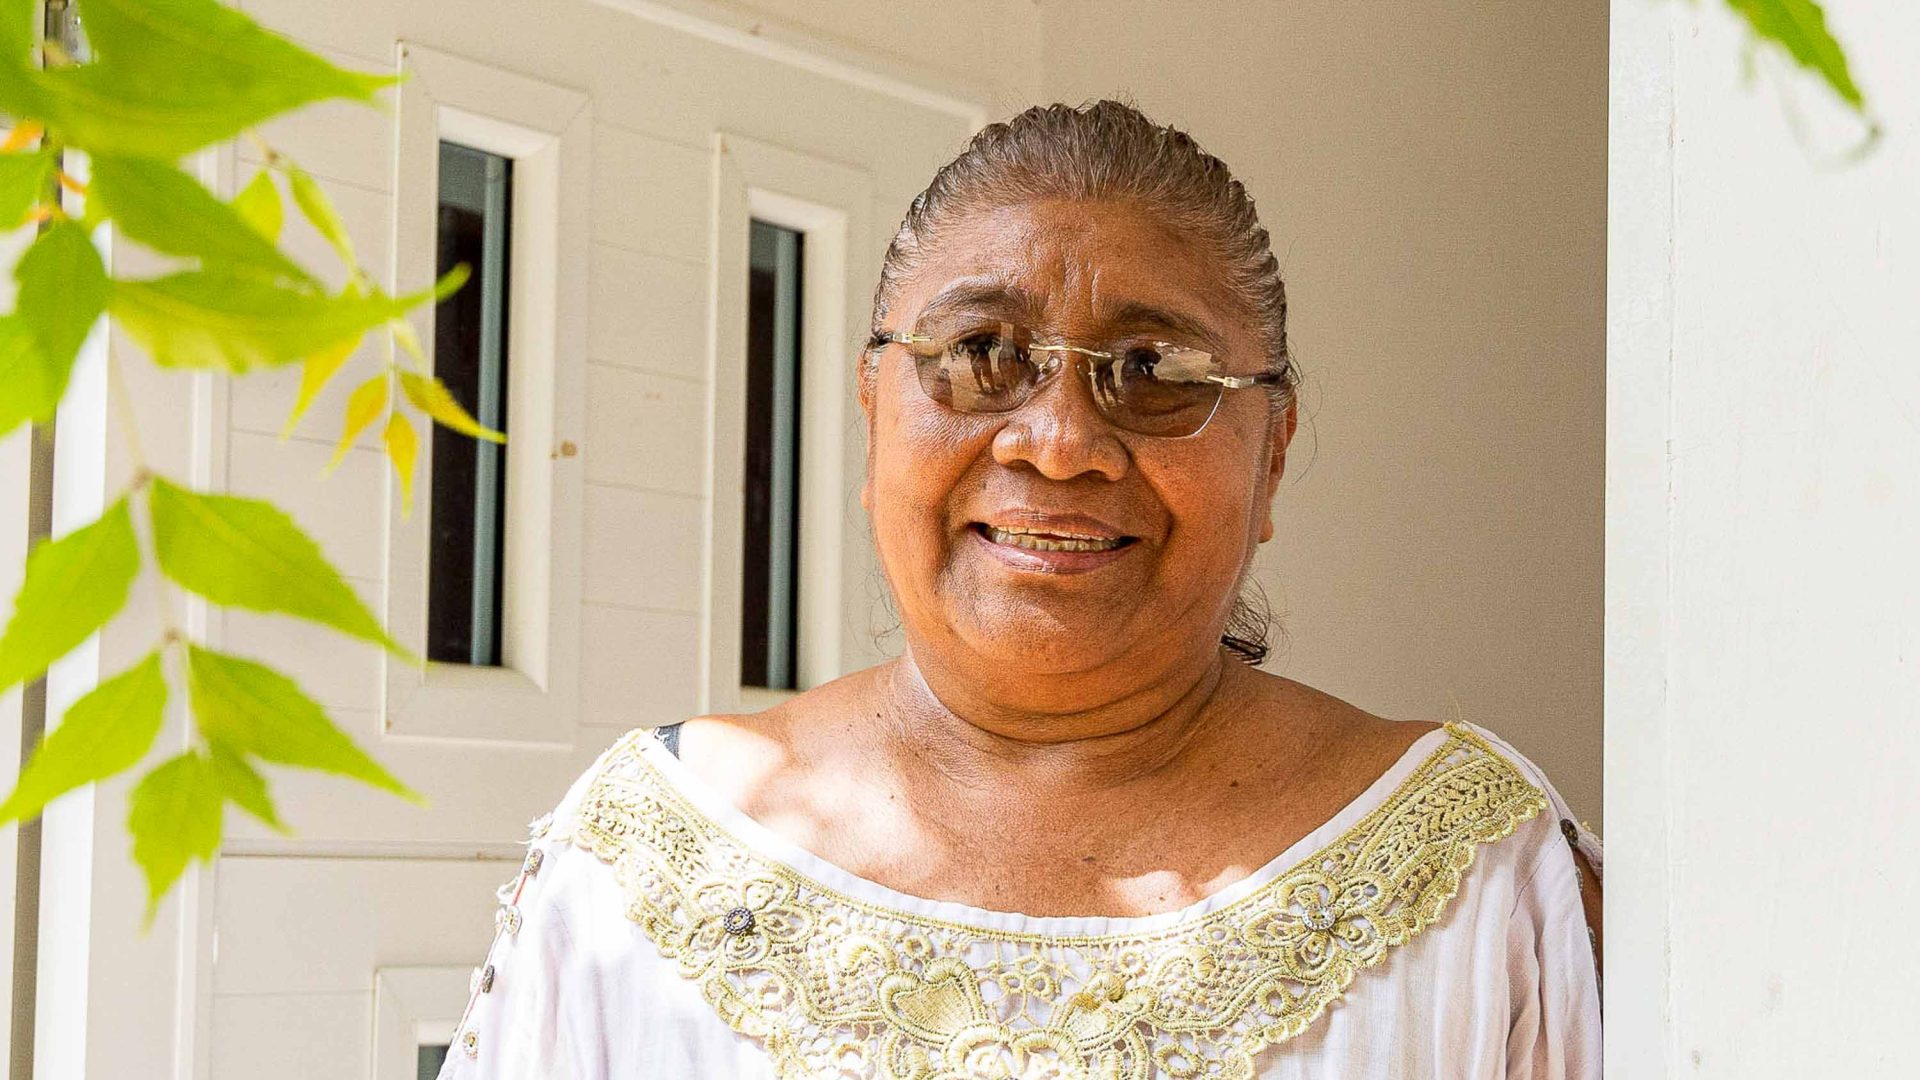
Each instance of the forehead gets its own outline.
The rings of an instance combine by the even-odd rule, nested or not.
[[[1204,244],[1181,233],[1162,217],[1132,202],[1052,200],[1025,202],[964,212],[945,222],[923,250],[916,270],[902,282],[894,308],[904,325],[951,312],[978,312],[1084,331],[1153,311],[1192,323],[1224,345],[1244,335],[1248,322],[1226,288],[1217,259]]]

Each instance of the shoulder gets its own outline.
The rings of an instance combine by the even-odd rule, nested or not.
[[[1592,928],[1591,943],[1597,958],[1601,917],[1601,878],[1603,855],[1600,837],[1574,813],[1542,768],[1507,740],[1482,725],[1454,721],[1448,728],[1478,743],[1487,756],[1538,794],[1538,811],[1515,827],[1508,854],[1514,864],[1514,910],[1517,916],[1524,908],[1536,919],[1559,919]]]
[[[651,727],[638,727],[625,732],[599,751],[591,763],[579,773],[552,808],[530,823],[529,843],[544,840],[564,841],[573,831],[572,827],[597,782],[608,775],[631,770],[647,744],[657,742],[656,729]]]
[[[1481,743],[1487,752],[1511,767],[1544,794],[1558,802],[1557,792],[1543,769],[1502,735],[1483,725],[1468,721],[1451,721],[1448,727]]]
[[[1303,761],[1332,787],[1347,789],[1349,797],[1376,780],[1442,725],[1430,721],[1390,719],[1370,712],[1353,703],[1295,679],[1239,665],[1229,669],[1233,682],[1231,711],[1244,727],[1234,738],[1240,746],[1259,746],[1274,757],[1273,765],[1286,776]],[[1287,717],[1289,722],[1277,729],[1271,722],[1272,717]]]
[[[760,711],[732,713],[720,712],[692,716],[678,725],[676,755],[689,774],[732,804],[752,808],[769,789],[809,776],[844,776],[848,765],[846,757],[868,739],[859,719],[872,713],[877,667],[857,671],[796,694]]]
[[[1547,802],[1547,816],[1555,834],[1566,844],[1577,849],[1598,869],[1602,854],[1600,837],[1592,828],[1578,817],[1542,768],[1502,736],[1479,724],[1457,720],[1451,726],[1477,737],[1494,754],[1541,792]]]
[[[551,815],[556,821],[571,816],[600,777],[632,772],[651,746],[676,759],[684,771],[723,800],[749,806],[759,790],[806,767],[835,743],[836,729],[853,730],[850,720],[871,699],[865,693],[876,669],[866,669],[804,691],[758,712],[698,714],[667,725],[632,729],[609,743],[574,782]]]
[[[1556,927],[1565,931],[1557,937],[1562,950],[1582,958],[1571,967],[1587,970],[1596,981],[1600,977],[1603,951],[1603,850],[1600,836],[1575,814],[1541,768],[1502,737],[1477,724],[1453,724],[1476,735],[1509,766],[1540,791],[1547,805],[1528,830],[1527,864],[1518,877],[1512,915],[1515,925],[1530,925],[1542,938],[1552,937]],[[1528,944],[1535,953],[1543,946]],[[1573,975],[1584,986],[1585,976]]]
[[[1406,748],[1396,767],[1385,775],[1401,777],[1371,816],[1368,835],[1391,838],[1382,848],[1418,860],[1439,857],[1449,865],[1475,866],[1471,875],[1482,898],[1505,909],[1530,891],[1544,893],[1546,903],[1578,911],[1578,877],[1570,840],[1584,836],[1597,852],[1598,838],[1587,835],[1544,770],[1503,736],[1483,725],[1461,721],[1433,724],[1399,723],[1338,711],[1354,745],[1375,744],[1369,756],[1376,765],[1397,744]]]

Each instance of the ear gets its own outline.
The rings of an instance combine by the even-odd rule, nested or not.
[[[856,398],[867,420],[868,435],[867,440],[866,467],[859,497],[862,508],[871,513],[872,509],[873,464],[874,456],[874,418],[875,386],[874,366],[870,362],[870,349],[863,349],[856,355]]]
[[[1285,471],[1287,451],[1297,426],[1297,401],[1290,400],[1284,412],[1274,417],[1270,427],[1271,453],[1265,487],[1266,510],[1261,530],[1260,543],[1272,539],[1275,531],[1272,508],[1275,495]]]
[[[855,358],[856,396],[859,404],[871,425],[873,417],[873,410],[875,390],[871,347],[860,349]]]

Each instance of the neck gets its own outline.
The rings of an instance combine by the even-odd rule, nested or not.
[[[998,698],[994,692],[1004,686],[953,676],[922,663],[910,649],[889,666],[886,684],[888,698],[886,740],[892,752],[916,771],[931,772],[966,790],[1035,785],[1056,793],[1068,788],[1104,790],[1151,778],[1195,746],[1217,717],[1232,712],[1222,707],[1237,691],[1245,673],[1218,648],[1212,648],[1145,686],[1064,710]]]

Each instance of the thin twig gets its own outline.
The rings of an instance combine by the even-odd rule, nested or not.
[[[113,398],[132,466],[131,477],[120,494],[145,493],[150,500],[151,481],[155,474],[144,455],[129,386],[117,356],[109,349],[107,359],[109,382],[109,396]],[[187,636],[175,612],[178,591],[163,574],[158,572],[158,553],[156,548],[154,570],[158,586],[158,606],[163,648],[175,640],[187,641]]]

